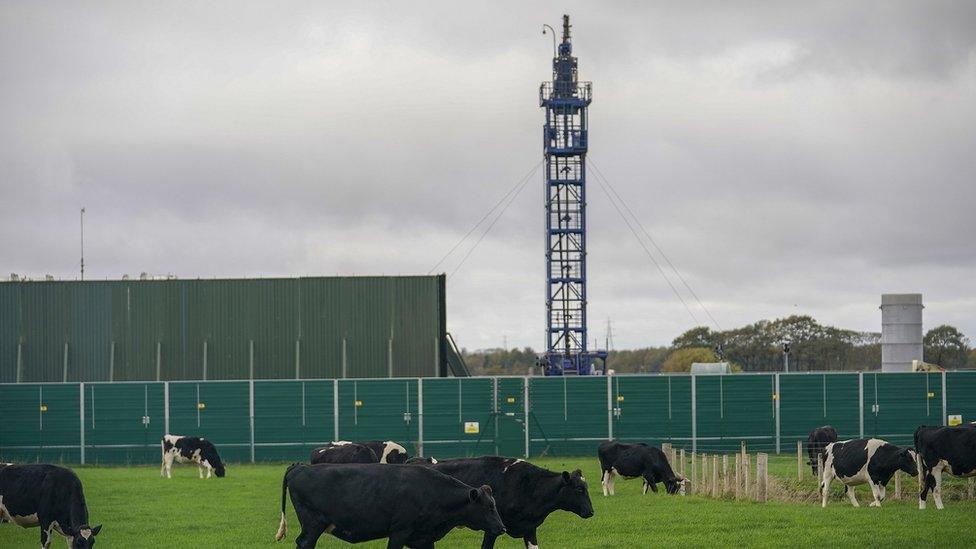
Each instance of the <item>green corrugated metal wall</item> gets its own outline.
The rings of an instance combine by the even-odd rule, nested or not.
[[[753,451],[794,452],[796,440],[804,440],[812,427],[833,424],[842,438],[877,436],[905,446],[918,424],[942,425],[946,415],[961,414],[964,421],[976,421],[976,372],[951,372],[944,374],[905,373],[697,375],[540,378],[468,378],[212,381],[97,383],[0,383],[0,461],[54,461],[100,463],[155,463],[159,458],[159,440],[164,432],[204,436],[214,441],[229,462],[307,460],[310,450],[330,440],[398,440],[412,452],[441,458],[476,455],[594,455],[596,445],[609,437],[630,441],[665,442],[706,453],[734,451],[744,439]]]
[[[444,276],[410,277],[319,277],[288,279],[0,282],[0,382],[123,381],[250,379],[252,343],[254,379],[305,379],[393,377],[444,376],[445,372]]]

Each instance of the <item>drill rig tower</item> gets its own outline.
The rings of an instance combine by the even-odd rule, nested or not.
[[[591,373],[596,359],[603,361],[605,370],[606,351],[589,351],[587,347],[586,234],[586,159],[588,135],[587,109],[592,97],[592,83],[577,81],[577,58],[572,55],[569,16],[563,15],[562,41],[554,54],[552,79],[540,85],[540,106],[545,109],[544,142],[545,174],[546,246],[546,352],[541,362],[546,375],[586,375]]]

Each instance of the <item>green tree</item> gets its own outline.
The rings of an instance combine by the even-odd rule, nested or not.
[[[716,358],[713,349],[705,347],[687,347],[672,351],[664,362],[661,369],[662,372],[689,372],[693,363],[700,362],[715,362]]]
[[[969,349],[969,339],[955,327],[948,325],[942,325],[928,331],[923,338],[924,358],[926,362],[936,364],[948,369],[965,368],[968,361]]]
[[[706,347],[713,348],[717,342],[716,337],[717,334],[713,333],[707,326],[698,326],[685,332],[673,340],[672,347],[676,349],[691,347]]]

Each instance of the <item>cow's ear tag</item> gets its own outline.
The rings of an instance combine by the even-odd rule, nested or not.
[[[469,498],[472,502],[476,502],[478,499],[478,493],[477,489],[472,488],[469,492]]]

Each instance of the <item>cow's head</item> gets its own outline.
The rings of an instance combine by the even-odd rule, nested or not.
[[[491,487],[484,485],[479,488],[470,488],[468,495],[468,508],[471,512],[467,513],[468,519],[466,526],[476,530],[481,530],[492,536],[498,536],[505,533],[505,527],[498,513],[495,501],[493,497]]]
[[[214,446],[211,444],[209,445],[205,445],[201,452],[201,459],[206,461],[214,470],[217,477],[225,477],[225,467]]]
[[[685,488],[689,481],[689,480],[683,477],[672,477],[674,478],[663,480],[667,494],[676,494],[685,495]]]
[[[93,527],[86,525],[81,525],[75,530],[66,531],[65,533],[70,539],[70,549],[87,549],[92,548],[95,542],[95,538],[100,531],[101,525]]]
[[[918,459],[916,450],[913,448],[903,448],[898,453],[898,468],[913,477],[918,475]]]
[[[559,494],[559,508],[572,512],[585,519],[593,516],[594,512],[588,491],[588,486],[585,479],[582,475],[582,471],[578,469],[571,473],[566,471],[562,471],[561,478],[562,485]]]

